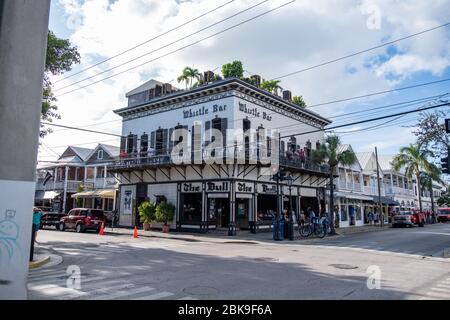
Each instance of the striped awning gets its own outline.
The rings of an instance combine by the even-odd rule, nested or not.
[[[99,190],[89,191],[85,191],[76,193],[71,196],[73,198],[93,198],[97,197],[102,198],[113,199],[115,194],[115,189],[97,189]]]

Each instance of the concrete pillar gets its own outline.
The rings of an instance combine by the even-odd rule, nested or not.
[[[32,212],[36,180],[36,164],[40,124],[39,124],[42,94],[42,87],[48,26],[50,0],[40,1],[0,1],[0,146],[0,150],[8,152],[0,152],[0,225],[7,230],[7,237],[5,241],[11,250],[0,250],[0,299],[26,299],[28,293],[26,288],[31,240]]]

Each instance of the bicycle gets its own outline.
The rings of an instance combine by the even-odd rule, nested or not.
[[[318,237],[320,238],[324,238],[328,232],[329,226],[327,222],[329,221],[325,218],[321,218],[320,220],[316,218],[311,222],[304,224],[298,228],[299,233],[301,237],[308,237],[312,235],[313,234]]]

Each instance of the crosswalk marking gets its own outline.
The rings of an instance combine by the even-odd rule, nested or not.
[[[168,296],[172,296],[175,294],[168,292],[161,292],[154,294],[140,297],[135,299],[131,298],[134,300],[156,300],[161,298],[170,297]]]
[[[114,299],[151,300],[155,300],[173,297],[179,300],[197,300],[193,297],[178,295],[174,293],[165,291],[158,291],[153,287],[138,285],[123,278],[117,277],[119,274],[130,275],[129,272],[109,270],[110,271],[100,270],[91,275],[82,276],[80,285],[80,289],[67,287],[67,281],[70,275],[63,270],[48,269],[50,270],[39,270],[29,273],[27,288],[32,295],[32,298],[39,297],[46,299],[56,299],[60,300],[81,299],[107,300]]]
[[[113,291],[117,290],[126,289],[134,286],[133,284],[127,283],[122,283],[120,284],[116,284],[107,288],[101,287],[103,288],[99,288],[89,291],[78,291],[82,294],[77,294],[66,296],[61,296],[60,299],[66,300],[80,298],[78,297],[86,298],[93,295],[98,294],[103,294],[109,291]],[[80,289],[84,290],[87,289],[83,287]]]
[[[120,291],[115,293],[102,295],[94,297],[94,300],[116,299],[119,298],[132,295],[135,294],[146,292],[154,290],[154,288],[144,286],[146,287],[142,287],[127,291]]]

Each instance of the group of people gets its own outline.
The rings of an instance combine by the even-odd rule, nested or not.
[[[306,154],[304,149],[302,148],[296,147],[298,148],[288,148],[288,150],[286,152],[286,156],[288,159],[289,160],[293,160],[299,162],[303,164],[306,162]]]
[[[377,224],[380,222],[383,216],[383,213],[380,218],[380,214],[378,212],[374,212],[370,211],[367,214],[367,221],[370,225]]]

